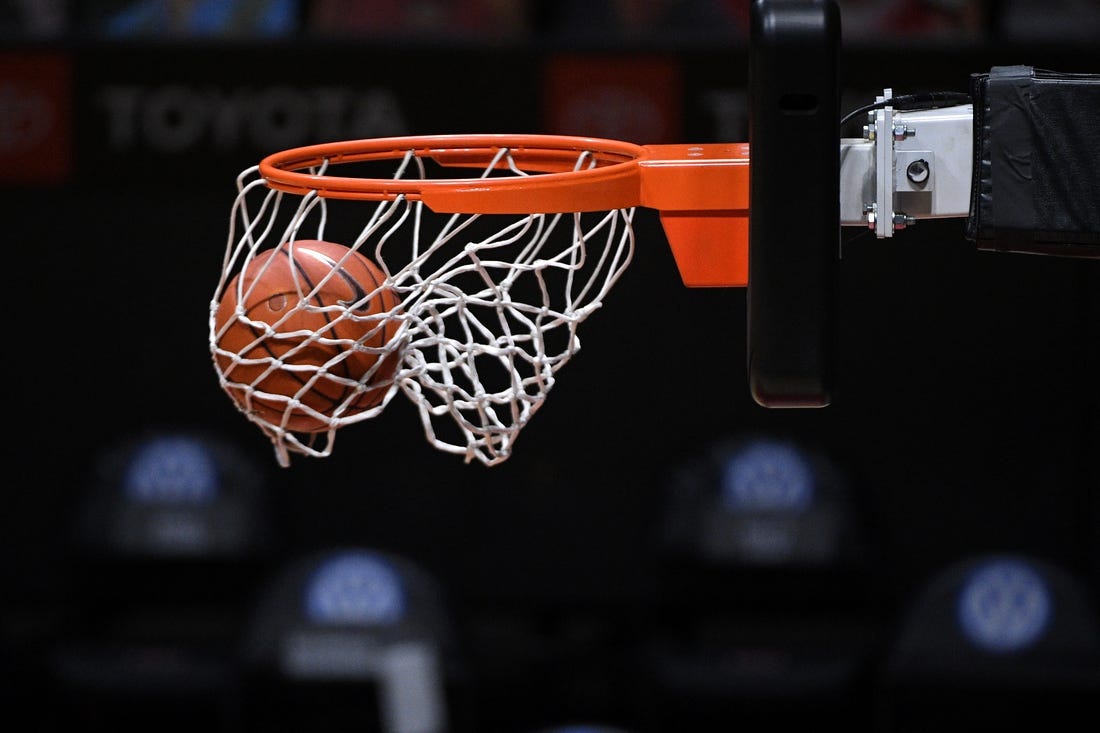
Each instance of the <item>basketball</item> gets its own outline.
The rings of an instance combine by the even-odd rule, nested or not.
[[[399,328],[396,294],[383,286],[385,275],[370,259],[340,244],[316,240],[297,240],[258,254],[226,287],[215,313],[216,363],[227,380],[226,391],[242,409],[269,424],[302,433],[324,432],[329,426],[329,418],[351,416],[380,404],[402,359],[398,349],[383,356],[377,350],[389,342]],[[289,399],[297,399],[301,406],[290,407]],[[239,355],[240,362],[222,351]],[[243,315],[237,312],[240,297]]]

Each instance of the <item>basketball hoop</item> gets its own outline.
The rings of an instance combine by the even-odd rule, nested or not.
[[[743,286],[747,283],[749,160],[747,144],[639,145],[606,139],[544,135],[455,135],[388,138],[322,144],[279,152],[240,173],[221,276],[210,306],[210,347],[222,389],[247,396],[241,409],[273,442],[280,465],[288,466],[291,453],[320,457],[331,455],[337,429],[379,415],[399,391],[416,404],[427,440],[438,449],[492,466],[509,458],[519,433],[542,405],[559,371],[580,348],[577,326],[596,310],[635,256],[634,217],[637,206],[657,209],[684,284],[690,287]],[[223,337],[230,324],[217,323],[218,308],[240,274],[263,253],[300,240],[337,240],[377,264],[397,305],[369,317],[397,327],[371,330],[388,334],[385,344],[351,345],[400,363],[375,406],[357,411],[340,408],[323,415],[294,396],[264,393],[262,380],[235,378],[232,366],[247,362],[249,375],[293,368],[302,372],[304,385],[331,369],[332,363],[286,366],[274,353],[264,358],[225,347]],[[329,342],[323,333],[284,332],[248,316],[237,292],[233,321],[251,328],[258,339]],[[275,402],[323,424],[316,432],[295,433],[288,418],[274,419],[270,410],[248,410],[253,395],[268,406]],[[325,305],[326,320],[353,319],[362,301]],[[301,307],[315,310],[316,288],[298,287]],[[380,387],[362,382],[358,392]]]

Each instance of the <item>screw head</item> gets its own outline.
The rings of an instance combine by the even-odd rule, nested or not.
[[[920,185],[926,183],[930,175],[930,165],[926,160],[922,159],[911,161],[906,169],[906,175],[909,181],[915,184]]]

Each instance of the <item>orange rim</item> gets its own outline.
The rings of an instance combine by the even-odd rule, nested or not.
[[[290,149],[267,156],[259,165],[260,174],[271,188],[299,194],[314,192],[323,197],[366,200],[390,200],[400,196],[423,201],[430,209],[443,213],[548,213],[628,208],[641,204],[638,161],[646,156],[646,147],[627,142],[577,136],[484,134],[392,137],[328,143]],[[442,165],[486,169],[506,148],[521,170],[536,175],[486,178],[422,179],[385,179],[316,174],[307,171],[327,162],[330,166],[360,162],[402,158],[411,152],[422,158],[429,158]],[[589,167],[575,171],[580,153],[590,153]]]

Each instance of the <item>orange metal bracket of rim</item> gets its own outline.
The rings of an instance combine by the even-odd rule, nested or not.
[[[748,282],[749,147],[747,143],[737,144],[676,145],[646,146],[652,156],[640,160],[642,192],[641,205],[657,209],[684,285],[688,287],[745,287]]]

